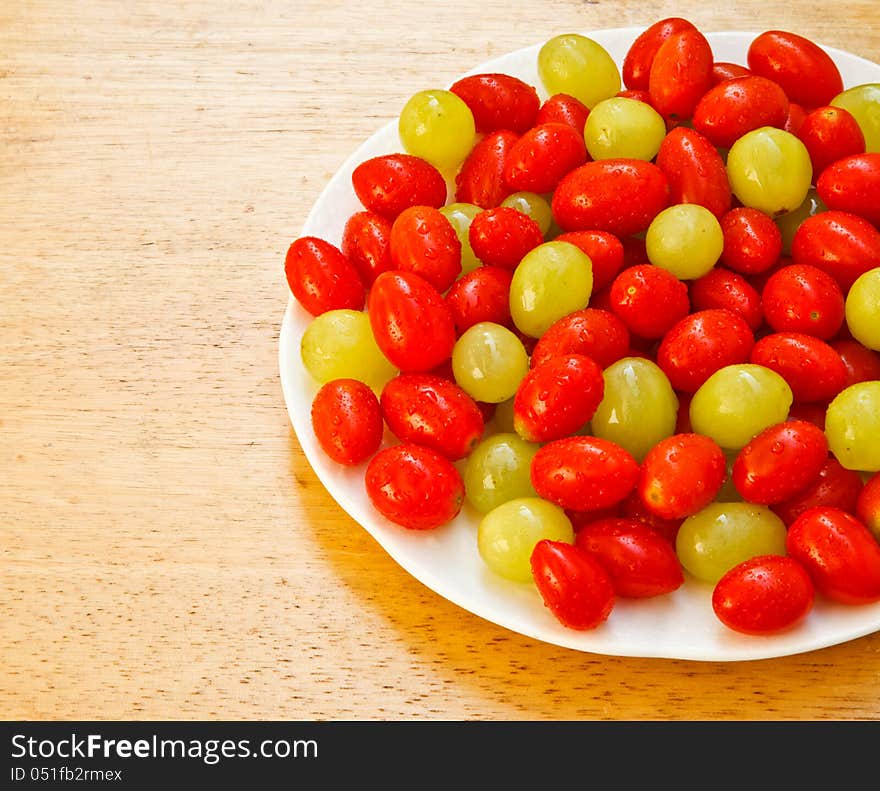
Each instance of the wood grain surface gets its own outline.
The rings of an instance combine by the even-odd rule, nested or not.
[[[787,28],[880,62],[880,14],[875,0],[854,0],[835,10],[782,0],[712,4],[701,2],[409,2],[219,2],[23,0],[0,4],[0,662],[0,715],[3,719],[568,720],[876,719],[880,714],[880,633],[805,655],[756,662],[710,663],[597,656],[534,642],[465,612],[416,582],[337,506],[311,470],[290,427],[277,373],[278,333],[289,294],[282,274],[283,255],[330,176],[359,142],[393,117],[414,91],[447,83],[488,58],[569,31],[648,24],[665,16],[686,16],[705,30]]]

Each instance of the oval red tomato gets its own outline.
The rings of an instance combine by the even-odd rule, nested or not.
[[[847,372],[841,357],[829,344],[814,336],[792,332],[779,332],[765,335],[757,341],[751,351],[749,362],[769,368],[782,376],[791,389],[795,402],[828,402],[846,386]]]
[[[719,219],[731,208],[732,194],[724,161],[716,147],[704,136],[692,128],[680,126],[668,132],[661,144],[655,161],[668,180],[670,204],[687,203],[698,204],[709,210]]]
[[[766,271],[778,262],[782,252],[783,240],[779,227],[766,213],[750,207],[736,207],[724,214],[720,220],[724,242],[720,263],[730,269],[743,274],[754,274]]]
[[[841,158],[854,154],[859,154],[865,152],[865,138],[860,126],[853,115],[843,108],[834,106],[823,106],[806,113],[797,131],[797,135],[804,144],[809,154],[813,169],[813,178],[814,182],[826,167]]]
[[[799,332],[827,340],[833,337],[842,326],[845,315],[845,303],[844,296],[836,280],[826,272],[814,266],[802,264],[791,264],[774,271],[765,284],[762,293],[762,303],[767,323],[777,332]]]
[[[843,157],[827,166],[818,177],[816,184],[816,190],[819,197],[829,209],[846,211],[864,218],[875,225],[880,225],[880,152],[870,152]]]
[[[348,466],[359,464],[377,451],[381,443],[384,427],[379,401],[371,388],[359,380],[349,379],[337,379],[325,383],[318,391],[311,405],[310,418],[314,433],[323,451],[336,462]]]
[[[572,96],[560,93],[549,97],[541,106],[535,121],[535,125],[556,122],[565,123],[573,127],[579,134],[583,135],[584,129],[589,113],[589,109],[583,102]]]
[[[566,241],[572,243],[584,252],[591,259],[593,278],[593,290],[598,291],[611,283],[616,276],[624,267],[624,246],[618,237],[613,234],[603,231],[585,231],[568,232],[557,235],[554,241]]]
[[[534,347],[530,359],[530,364],[533,368],[555,356],[570,354],[581,354],[593,358],[603,369],[625,356],[629,350],[630,342],[629,333],[623,321],[610,311],[593,307],[578,310],[559,319],[541,335]]]
[[[390,235],[390,253],[395,269],[414,273],[424,278],[441,293],[445,292],[461,273],[461,243],[451,223],[438,209],[427,206],[412,206],[400,213],[393,223]]]
[[[505,198],[513,192],[507,185],[504,179],[504,164],[508,153],[518,138],[518,134],[509,130],[500,130],[486,135],[476,143],[465,159],[455,178],[455,198],[457,202],[469,203],[487,209],[499,206]]]
[[[668,17],[660,20],[652,24],[636,37],[630,46],[622,62],[621,75],[624,84],[628,89],[648,91],[651,66],[658,50],[665,40],[671,36],[682,31],[695,29],[694,24],[684,18],[676,17]]]
[[[857,515],[857,503],[863,488],[861,476],[855,471],[844,468],[833,456],[829,455],[818,476],[808,487],[790,499],[771,505],[772,510],[782,519],[786,526],[790,526],[798,516],[810,508],[819,506],[834,507]]]
[[[336,309],[362,309],[365,301],[365,288],[354,265],[335,245],[314,236],[299,237],[290,245],[286,254],[284,266],[286,280],[293,296],[304,309],[314,316]]]
[[[588,161],[584,135],[566,123],[552,122],[533,127],[527,131],[516,141],[507,154],[504,167],[504,178],[508,187],[515,191],[528,191],[541,194],[552,192],[563,177],[572,170]]]
[[[392,153],[371,158],[361,163],[354,169],[351,179],[354,191],[365,208],[392,220],[406,208],[416,205],[425,205],[439,208],[446,202],[447,194],[446,182],[438,169],[422,158],[408,154]]]
[[[474,325],[486,321],[513,329],[513,324],[510,311],[509,292],[513,274],[510,270],[495,266],[480,266],[456,280],[444,297],[451,312],[458,336]]]
[[[655,54],[650,67],[648,87],[652,105],[664,117],[675,122],[680,122],[691,118],[700,99],[712,85],[713,52],[710,43],[698,29],[692,28],[674,33],[662,42]]]
[[[505,206],[499,206],[479,213],[474,218],[469,228],[469,241],[474,252],[484,265],[500,267],[513,271],[527,253],[545,241],[539,225],[535,220],[514,208]]]
[[[665,269],[649,264],[625,268],[610,285],[609,300],[610,307],[634,335],[649,339],[659,339],[675,324],[687,316],[690,308],[689,295],[687,285]]]
[[[532,126],[540,106],[540,100],[534,87],[514,76],[502,73],[485,73],[464,77],[453,83],[449,90],[463,100],[473,114],[476,130],[480,134],[501,130],[510,130],[520,134]]]
[[[692,312],[716,309],[724,309],[740,315],[755,333],[765,323],[761,296],[757,289],[740,274],[717,265],[706,274],[690,282],[689,292]]]
[[[340,249],[355,267],[364,286],[369,288],[381,272],[388,271],[394,267],[390,251],[390,237],[392,222],[383,216],[368,210],[364,210],[351,215],[344,226]]]

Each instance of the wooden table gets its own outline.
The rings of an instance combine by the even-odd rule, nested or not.
[[[122,2],[6,2],[0,10],[0,215],[0,383],[0,717],[30,719],[872,719],[880,716],[880,633],[808,654],[756,662],[714,663],[596,656],[536,643],[465,612],[416,582],[337,506],[313,474],[290,427],[277,372],[278,333],[289,293],[282,275],[283,255],[331,174],[360,141],[395,115],[411,92],[444,84],[488,58],[569,31],[647,24],[673,14],[689,18],[705,30],[786,28],[880,61],[880,16],[873,0],[854,0],[839,14],[781,0],[731,3],[713,10],[704,2],[419,2]]]

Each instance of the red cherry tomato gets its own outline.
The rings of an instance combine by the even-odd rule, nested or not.
[[[767,334],[758,340],[751,351],[749,362],[769,368],[782,376],[791,389],[795,402],[828,402],[846,386],[847,371],[841,357],[829,344],[814,336],[791,332],[780,332]]]
[[[616,596],[628,598],[647,598],[670,593],[678,589],[685,582],[682,568],[673,546],[659,534],[637,519],[607,518],[583,526],[576,534],[576,546],[594,555],[609,574]]]
[[[615,279],[610,288],[610,300],[613,311],[627,326],[630,332],[643,338],[659,339],[676,323],[688,315],[690,305],[687,285],[666,270],[652,265],[641,265],[624,269]]]
[[[725,309],[713,309],[691,313],[674,324],[664,335],[657,350],[657,364],[666,375],[674,389],[693,394],[708,378],[722,367],[747,362],[755,341],[752,329],[741,315]]]
[[[847,371],[846,387],[861,382],[875,380],[880,380],[880,354],[869,349],[859,342],[852,339],[832,341],[831,345],[840,356]]]
[[[609,574],[595,557],[572,544],[544,539],[535,544],[530,560],[534,581],[545,605],[560,623],[569,628],[582,631],[594,629],[607,620],[613,608],[615,600],[613,586]]]
[[[880,152],[871,152],[843,157],[827,166],[818,177],[816,183],[817,194],[829,209],[835,209],[852,213],[862,217],[875,225],[880,225]]]
[[[741,315],[753,331],[757,331],[764,323],[764,316],[760,293],[742,275],[717,265],[705,275],[691,282],[689,290],[692,312],[714,309],[725,309]]]
[[[740,450],[734,461],[732,469],[732,480],[737,490],[746,501],[767,505],[782,502],[798,495],[816,480],[828,457],[828,445],[823,431],[811,422],[798,420],[787,420],[764,429]]]
[[[844,320],[845,300],[840,287],[831,275],[814,266],[799,264],[792,264],[778,269],[768,279],[762,291],[762,302],[766,321],[777,332],[799,332],[815,336],[824,340],[832,338],[842,326]]]
[[[573,127],[579,134],[583,135],[584,129],[589,113],[589,108],[579,100],[567,94],[559,93],[549,97],[541,106],[535,119],[534,125],[556,122],[565,123]]]
[[[724,245],[719,263],[730,269],[743,274],[754,274],[766,271],[776,264],[782,252],[783,242],[781,231],[776,223],[765,213],[751,207],[736,207],[724,214],[720,220],[724,241]]]
[[[775,81],[781,86],[790,100],[806,107],[815,107],[827,104],[843,90],[843,82],[838,68],[828,53],[811,40],[795,33],[778,30],[768,30],[757,36],[751,43],[747,52],[747,63],[753,73]]]
[[[819,474],[812,484],[792,498],[772,505],[772,509],[789,527],[798,516],[810,508],[821,506],[837,508],[852,513],[857,513],[857,502],[864,487],[860,475],[855,471],[844,468],[833,456],[829,455]]]
[[[325,383],[319,390],[312,402],[310,413],[312,427],[321,448],[333,461],[347,466],[356,465],[373,455],[379,448],[383,435],[384,426],[378,399],[372,389],[361,381],[350,379],[337,379]]]
[[[574,231],[560,234],[555,237],[555,241],[566,241],[575,245],[589,256],[592,264],[593,282],[593,290],[597,291],[610,284],[616,276],[624,267],[624,246],[618,237],[610,233],[602,231]]]
[[[477,132],[482,134],[504,129],[519,133],[524,132],[532,126],[540,106],[540,100],[534,87],[511,75],[500,73],[488,73],[468,76],[456,81],[449,90],[463,100],[472,112]]]
[[[307,236],[298,238],[290,245],[286,254],[284,267],[286,280],[293,296],[304,309],[314,316],[336,309],[362,310],[365,300],[365,291],[355,266],[335,245],[317,237]]]
[[[679,126],[669,132],[661,144],[655,162],[669,181],[670,203],[693,203],[703,206],[720,219],[731,207],[732,195],[725,164],[716,147],[704,136],[689,127]]]
[[[783,126],[783,130],[797,136],[806,118],[807,112],[801,105],[794,102],[789,102],[789,107],[788,116]]]
[[[663,42],[657,50],[650,67],[648,89],[654,107],[665,118],[679,122],[690,119],[700,99],[712,85],[712,70],[714,61],[711,45],[701,32],[695,28],[683,30],[673,34]]]
[[[455,201],[473,204],[485,209],[493,208],[501,204],[504,199],[513,192],[504,182],[504,164],[507,154],[519,136],[510,130],[500,130],[486,135],[476,143],[465,159],[455,179]]]
[[[626,98],[630,98],[642,102],[652,107],[650,95],[647,90],[633,89],[619,91],[616,95],[617,97]]]
[[[543,363],[555,356],[571,354],[581,354],[593,358],[603,369],[627,355],[630,343],[629,332],[622,320],[610,311],[592,307],[579,310],[558,319],[536,342],[529,363],[533,367]]]
[[[697,512],[714,500],[725,480],[727,468],[726,457],[718,444],[709,437],[694,433],[684,433],[665,438],[648,451],[642,463],[636,491],[645,508],[651,513],[665,520],[681,520]]]
[[[620,517],[636,519],[650,528],[668,542],[674,546],[678,532],[684,520],[679,518],[667,519],[657,516],[646,507],[640,496],[637,488],[618,505]]]
[[[495,266],[513,271],[527,253],[545,241],[540,227],[534,219],[512,207],[500,206],[479,213],[474,217],[469,228],[469,241],[474,253],[484,265]]]
[[[570,510],[593,510],[614,505],[622,501],[634,488],[639,472],[639,464],[630,453],[614,442],[591,436],[575,436],[552,441],[542,446],[533,457],[531,468],[531,481],[538,495]]]
[[[458,279],[444,296],[452,316],[458,336],[474,325],[486,321],[512,328],[513,324],[510,311],[509,292],[513,273],[509,270],[495,266],[480,266]]]
[[[518,387],[513,404],[514,428],[520,436],[530,442],[540,443],[562,438],[578,432],[593,416],[604,394],[604,380],[601,367],[590,357],[577,354],[550,357],[547,361],[531,368]]]
[[[392,221],[374,212],[366,210],[353,213],[344,226],[340,249],[355,267],[363,284],[369,288],[380,273],[394,268],[390,251],[390,236]]]
[[[815,588],[809,575],[801,563],[786,555],[760,555],[739,563],[722,576],[715,585],[712,596],[713,611],[721,622],[730,629],[748,635],[767,635],[783,632],[802,622],[813,608],[815,597]]]
[[[714,86],[725,80],[751,75],[750,69],[740,64],[723,61],[717,61],[713,64],[712,71],[712,81]]]
[[[813,178],[814,182],[826,167],[837,160],[849,155],[865,153],[865,138],[860,126],[852,114],[843,108],[832,106],[821,106],[806,114],[797,131],[797,135],[807,148],[813,167]]]
[[[677,17],[670,17],[655,22],[638,35],[630,46],[623,60],[621,74],[624,85],[630,89],[647,91],[649,84],[650,70],[657,52],[663,42],[675,33],[695,29],[694,25],[686,19]]]
[[[388,381],[382,391],[380,401],[382,415],[390,431],[402,442],[419,444],[432,449],[453,461],[466,457],[481,439],[484,431],[483,416],[474,399],[456,384],[445,378],[428,374],[414,374],[402,373]]]
[[[565,231],[586,230],[603,230],[622,237],[645,231],[654,217],[669,204],[669,183],[662,170],[653,163],[635,159],[619,158],[589,162],[569,172],[559,183],[553,194],[551,204],[553,215],[561,229]]]
[[[392,220],[406,208],[416,205],[425,205],[439,208],[445,204],[447,196],[446,182],[439,170],[422,158],[406,154],[394,153],[374,157],[363,162],[354,169],[351,179],[355,193],[365,208]]]
[[[438,291],[420,276],[410,272],[389,271],[379,275],[370,290],[368,308],[371,327],[377,344],[387,359],[402,372],[427,372],[445,362],[451,355],[456,338],[454,322],[449,308]]]
[[[387,519],[408,529],[427,530],[438,528],[455,518],[461,509],[464,498],[464,485],[460,474],[451,461],[434,450],[411,443],[405,443],[380,450],[368,463],[365,474],[365,488],[372,505]]]
[[[451,223],[438,209],[426,206],[413,206],[403,211],[393,222],[390,237],[390,253],[395,269],[412,272],[421,276],[442,293],[446,291],[461,273],[461,243]]]
[[[830,599],[845,604],[865,604],[880,600],[880,545],[865,525],[855,517],[839,508],[817,507],[803,512],[788,529],[786,540],[786,553],[802,564],[810,575],[818,591]]]
[[[588,161],[584,135],[566,123],[551,122],[531,128],[521,136],[511,148],[505,159],[504,178],[507,185],[512,191],[531,191],[539,194],[552,192],[563,177],[572,170]]]
[[[846,509],[864,523],[876,538],[880,542],[880,473],[875,473],[864,485],[860,492],[854,509]]]

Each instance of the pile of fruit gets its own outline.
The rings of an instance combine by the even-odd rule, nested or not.
[[[744,64],[716,61],[708,37],[685,19],[668,17],[635,37],[620,67],[599,43],[581,34],[558,35],[539,48],[537,87],[506,73],[471,74],[446,89],[423,90],[406,101],[399,118],[400,151],[365,160],[352,171],[352,187],[363,208],[348,218],[339,244],[308,235],[290,244],[284,267],[291,293],[312,318],[301,339],[301,362],[320,387],[311,406],[312,427],[320,446],[335,463],[361,468],[372,507],[404,530],[436,530],[467,508],[480,516],[473,541],[491,572],[536,588],[548,608],[567,628],[593,629],[608,619],[617,598],[668,596],[690,577],[713,585],[712,608],[725,627],[758,636],[788,630],[807,618],[818,596],[857,607],[880,597],[880,84],[844,85],[836,62],[816,43],[787,31],[767,31],[753,38]]]

